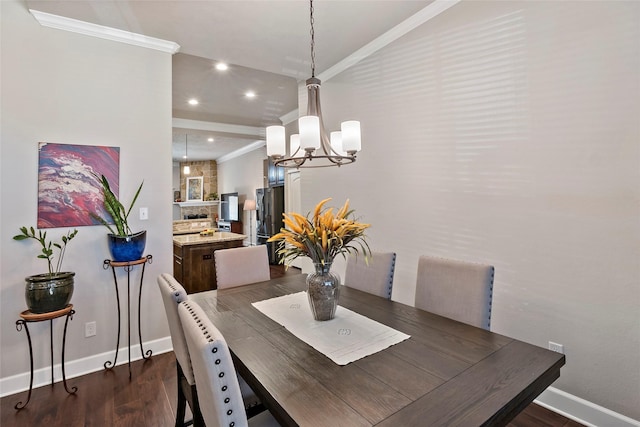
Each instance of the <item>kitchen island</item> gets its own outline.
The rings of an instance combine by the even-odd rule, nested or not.
[[[243,246],[243,241],[247,236],[242,234],[227,232],[215,232],[211,235],[205,236],[199,234],[173,235],[173,252],[174,256],[173,273],[175,278],[185,289],[189,294],[204,291],[216,289],[215,261],[214,254],[216,250]]]

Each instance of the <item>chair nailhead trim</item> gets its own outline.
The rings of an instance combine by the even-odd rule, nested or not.
[[[219,378],[223,378],[225,374],[223,373],[225,372],[220,372],[219,374]]]
[[[218,365],[222,362],[221,361],[220,359],[216,359],[215,362],[216,365]]]
[[[234,427],[235,426],[235,422],[231,422],[229,425],[229,427]]]
[[[223,392],[227,390],[227,386],[226,385],[221,388],[221,389]]]
[[[231,415],[233,412],[230,408],[227,412],[227,415]]]
[[[217,347],[214,347],[212,350],[213,353],[217,353],[218,350]]]
[[[228,398],[225,398],[224,403],[229,403],[230,402],[230,398],[226,397]]]

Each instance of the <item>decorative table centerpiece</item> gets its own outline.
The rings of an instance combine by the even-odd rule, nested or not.
[[[324,208],[324,205],[332,198],[328,198],[318,203],[311,219],[296,213],[283,213],[283,220],[286,227],[281,229],[279,233],[270,238],[267,242],[278,242],[279,246],[278,252],[281,256],[280,262],[288,266],[293,260],[300,256],[310,257],[314,264],[315,272],[308,275],[306,280],[308,297],[314,319],[320,321],[329,320],[334,317],[339,295],[340,278],[330,271],[334,258],[340,254],[345,257],[347,253],[357,254],[361,252],[366,257],[370,256],[370,250],[366,241],[364,231],[371,225],[358,222],[353,218],[353,210],[349,210],[349,199],[334,215],[333,208]]]

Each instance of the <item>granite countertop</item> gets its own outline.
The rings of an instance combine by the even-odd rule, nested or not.
[[[179,246],[203,244],[239,240],[243,240],[247,238],[247,236],[242,234],[227,232],[216,232],[209,236],[200,236],[199,234],[177,235],[173,235],[173,243]]]

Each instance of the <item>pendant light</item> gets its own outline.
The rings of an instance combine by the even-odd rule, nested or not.
[[[188,136],[189,135],[185,134],[185,154],[184,159],[187,160],[188,158]],[[186,163],[183,169],[183,174],[187,175],[190,174],[190,167]]]
[[[361,148],[360,122],[356,121],[344,121],[341,126],[341,131],[333,132],[330,140],[324,127],[321,111],[319,89],[322,82],[315,77],[315,41],[313,9],[313,0],[310,0],[311,50],[311,77],[306,82],[308,99],[307,110],[307,115],[299,118],[299,134],[291,136],[289,157],[286,156],[286,143],[284,126],[270,126],[266,128],[267,155],[272,158],[276,166],[302,168],[338,166],[355,162],[357,153]]]

